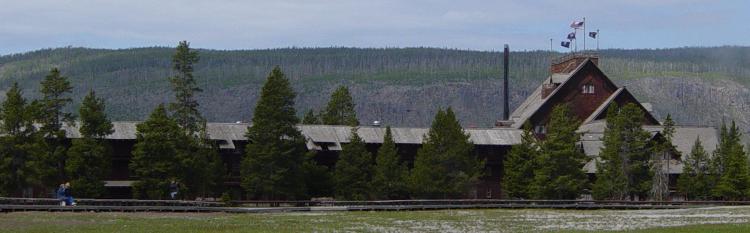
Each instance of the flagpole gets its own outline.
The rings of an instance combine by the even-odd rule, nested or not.
[[[587,37],[586,30],[586,25],[585,21],[586,19],[587,18],[583,17],[583,38],[584,36],[583,45],[583,50],[585,53],[586,47],[586,35]]]
[[[577,52],[577,38],[574,37],[574,53]],[[577,33],[577,28],[574,28],[574,35],[578,34]]]
[[[597,33],[596,36],[597,36],[596,40],[597,46],[596,45],[597,51],[598,53],[599,47],[599,40],[600,38],[599,29],[597,29]]]

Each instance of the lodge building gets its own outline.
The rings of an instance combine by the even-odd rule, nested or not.
[[[470,135],[470,141],[475,144],[474,155],[485,160],[485,173],[479,184],[467,192],[467,198],[503,198],[502,183],[503,161],[512,146],[520,143],[523,124],[529,121],[537,135],[542,136],[546,133],[545,125],[549,118],[553,107],[559,104],[568,104],[574,114],[582,123],[578,130],[581,135],[580,148],[591,160],[582,169],[592,176],[596,170],[596,160],[601,149],[607,109],[610,104],[616,103],[620,106],[629,103],[637,104],[644,112],[643,128],[651,133],[652,140],[659,140],[662,129],[661,123],[651,114],[651,108],[649,104],[640,103],[625,87],[618,87],[598,67],[598,56],[594,54],[572,54],[555,60],[550,67],[550,76],[506,119],[498,121],[495,128],[468,128],[464,130]],[[106,137],[113,147],[112,165],[111,177],[105,182],[111,198],[131,198],[130,187],[136,179],[128,169],[132,150],[136,140],[136,122],[114,122],[114,133]],[[249,125],[245,123],[207,123],[208,137],[217,144],[229,175],[224,185],[237,197],[244,196],[239,185],[240,164],[247,141],[244,135]],[[316,162],[333,168],[343,144],[349,143],[350,127],[346,126],[318,125],[299,125],[298,128],[306,139],[307,150],[316,152]],[[664,163],[664,170],[670,177],[670,186],[673,190],[676,178],[682,171],[681,156],[689,154],[694,142],[699,138],[709,154],[716,148],[718,141],[716,129],[709,127],[699,127],[677,126],[673,138],[673,143],[677,151],[670,153],[668,163]],[[410,165],[429,128],[407,128],[395,127],[392,131],[399,153]],[[385,128],[374,126],[360,126],[357,132],[366,143],[368,148],[374,155],[383,140]],[[76,128],[68,128],[68,138],[76,138],[81,137]]]

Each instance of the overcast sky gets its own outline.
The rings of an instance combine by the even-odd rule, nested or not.
[[[246,49],[292,47],[324,47],[335,46],[358,47],[409,47],[420,46],[484,50],[500,50],[505,42],[514,50],[548,49],[552,37],[556,49],[560,49],[559,43],[571,29],[569,25],[572,20],[586,17],[588,30],[601,29],[600,48],[657,48],[691,46],[750,45],[750,1],[648,0],[604,1],[499,1],[447,0],[424,1],[394,0],[344,0],[338,1],[304,0],[293,1],[281,0],[249,1],[233,0],[198,1],[194,0],[139,0],[117,1],[51,0],[0,0],[0,54],[17,53],[45,48],[69,46],[103,48],[123,48],[153,46],[175,46],[179,40],[190,40],[192,47],[218,49]],[[587,40],[587,46],[595,46],[594,40]],[[578,42],[579,49],[584,45],[582,40]]]

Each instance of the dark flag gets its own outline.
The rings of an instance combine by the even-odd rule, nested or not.
[[[582,21],[578,21],[577,20],[573,21],[570,25],[571,28],[579,29],[583,27],[584,26],[584,22]]]
[[[572,32],[568,34],[567,37],[568,40],[572,40],[576,39],[576,35],[575,32]]]
[[[562,41],[561,44],[562,47],[570,48],[570,43],[572,42],[566,41]]]
[[[596,38],[598,34],[598,32],[589,32],[589,36],[592,38],[596,39]]]

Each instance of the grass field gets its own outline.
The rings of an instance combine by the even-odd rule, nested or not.
[[[597,231],[658,232],[750,232],[750,207],[713,207],[675,210],[644,210],[622,211],[603,210],[589,211],[528,209],[524,210],[495,209],[487,210],[455,210],[400,212],[325,212],[258,214],[192,213],[65,213],[25,212],[0,214],[0,232],[588,232]]]

